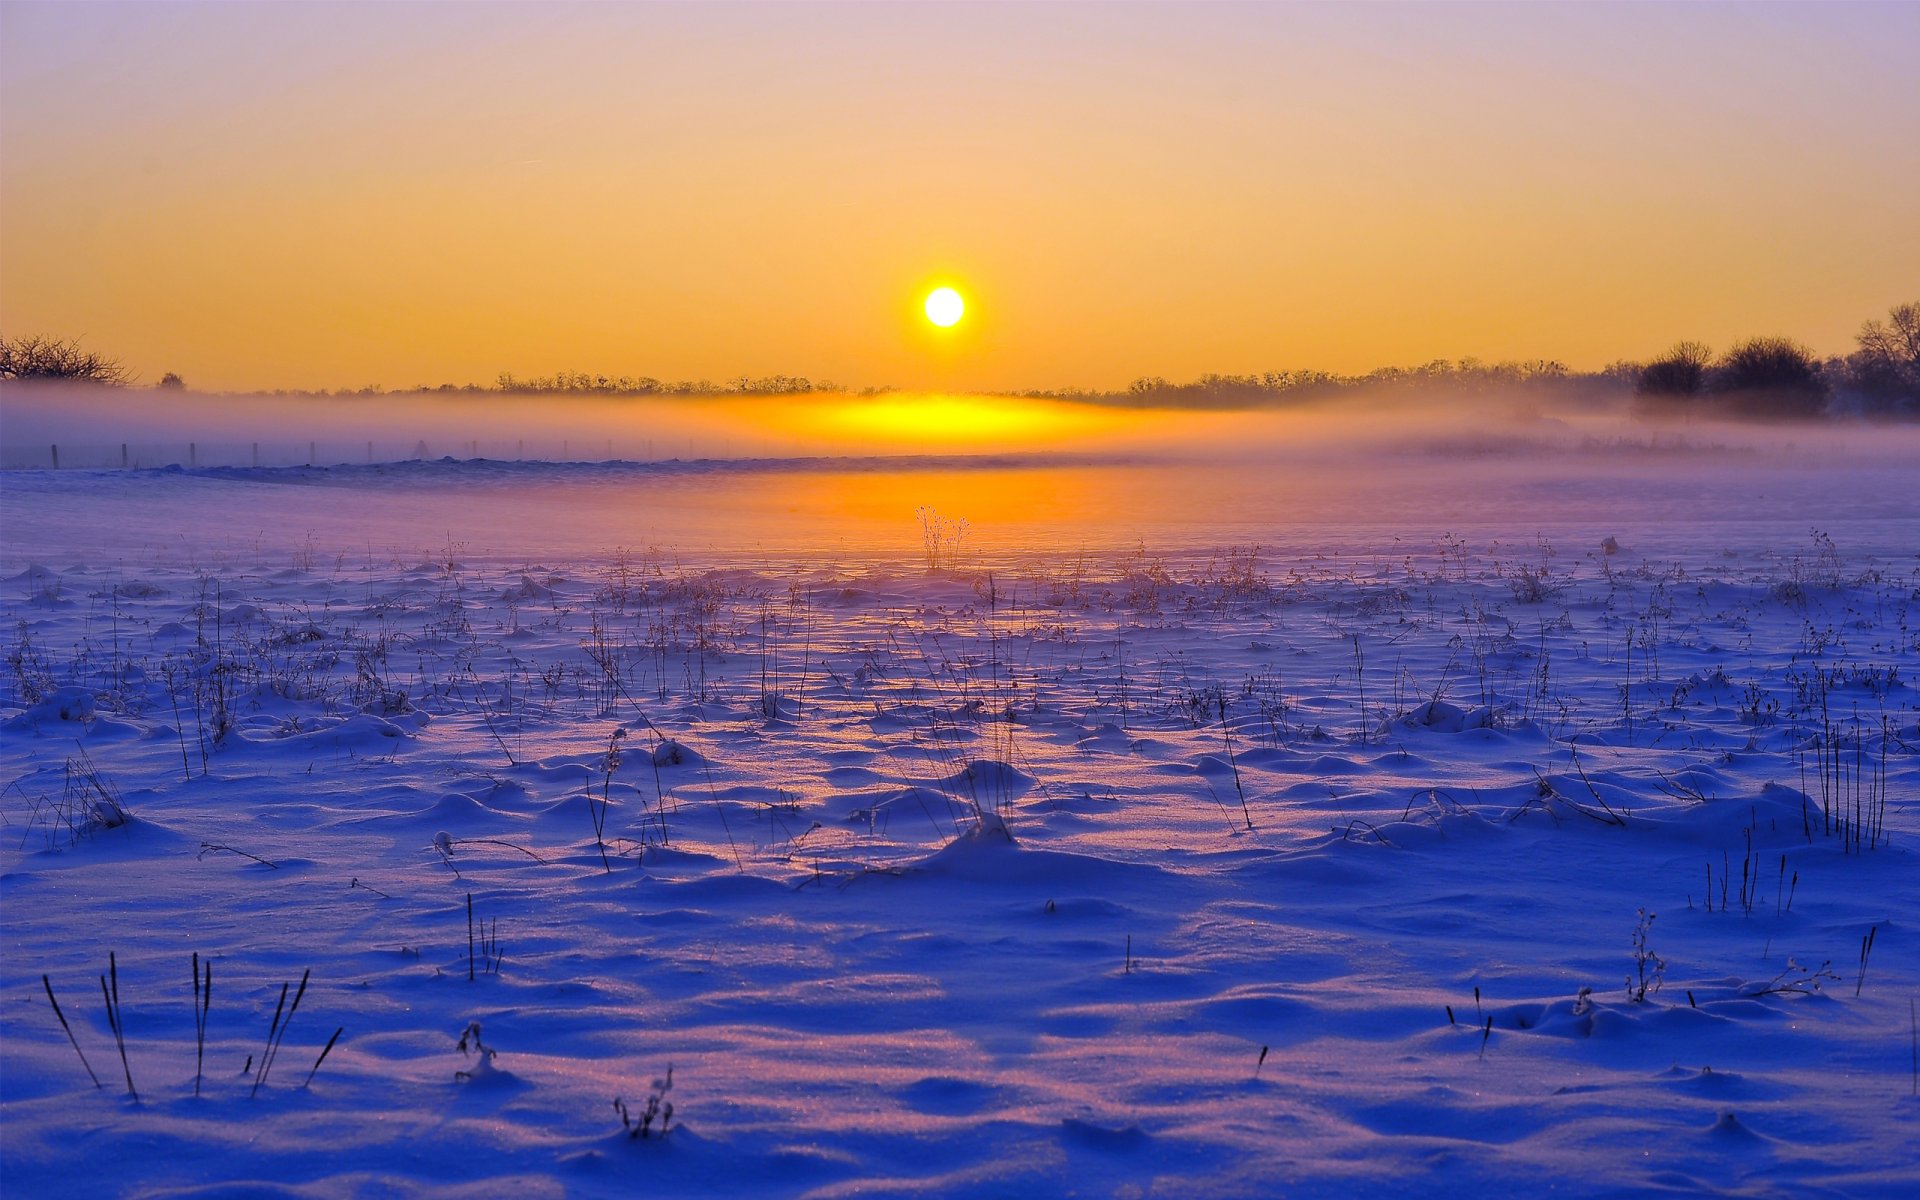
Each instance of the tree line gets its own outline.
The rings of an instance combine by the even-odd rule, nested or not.
[[[1872,416],[1913,418],[1920,415],[1920,302],[1893,306],[1886,320],[1869,320],[1860,328],[1853,353],[1822,360],[1800,343],[1784,337],[1757,337],[1738,342],[1718,354],[1700,342],[1683,341],[1633,373],[1635,408],[1656,415],[1697,413],[1783,419],[1809,418],[1840,411]]]
[[[787,395],[841,391],[839,385],[831,381],[814,382],[806,377],[777,374],[760,377],[740,376],[718,383],[707,380],[666,382],[649,376],[611,376],[577,372],[561,371],[549,376],[519,377],[509,373],[500,373],[492,390],[509,393],[594,393],[612,395],[665,395],[688,396],[745,395]]]
[[[1007,394],[1135,407],[1236,408],[1301,403],[1351,392],[1431,389],[1502,394],[1550,393],[1562,402],[1615,403],[1624,392],[1637,413],[1657,417],[1711,415],[1767,419],[1809,419],[1833,414],[1920,420],[1920,303],[1905,303],[1862,325],[1852,353],[1822,359],[1790,337],[1747,338],[1718,353],[1700,342],[1682,341],[1649,363],[1619,361],[1594,372],[1576,372],[1553,360],[1485,363],[1478,359],[1436,360],[1413,367],[1388,367],[1355,376],[1303,369],[1239,375],[1210,373],[1180,384],[1158,376],[1138,378],[1124,390],[1031,390]],[[417,386],[413,392],[471,394],[593,394],[613,396],[761,396],[843,392],[841,385],[794,375],[742,376],[724,381],[663,381],[654,377],[561,371],[551,375],[524,377],[502,372],[492,384]],[[136,381],[120,361],[82,347],[77,340],[32,336],[0,340],[0,380],[130,386]],[[372,387],[335,392],[274,390],[280,396],[374,395],[385,389]],[[168,373],[154,386],[164,389],[185,387],[180,375]],[[892,388],[864,388],[861,395],[885,394]]]
[[[1860,328],[1853,353],[1822,359],[1796,340],[1778,336],[1747,338],[1718,353],[1700,342],[1682,341],[1651,362],[1619,361],[1592,372],[1574,372],[1558,361],[1486,362],[1475,359],[1437,360],[1411,368],[1384,368],[1355,376],[1302,370],[1240,375],[1208,374],[1179,384],[1157,376],[1138,378],[1124,391],[1053,390],[1024,392],[1019,395],[1144,407],[1237,408],[1301,403],[1345,393],[1417,390],[1514,395],[1548,391],[1561,401],[1615,402],[1626,392],[1636,413],[1653,417],[1720,416],[1775,420],[1847,415],[1920,420],[1920,302],[1893,306],[1885,320],[1871,319]]]
[[[1402,389],[1515,394],[1526,391],[1551,391],[1563,397],[1584,393],[1596,402],[1618,395],[1622,384],[1615,368],[1589,373],[1574,372],[1561,362],[1547,360],[1487,362],[1469,357],[1458,361],[1441,359],[1410,367],[1386,367],[1353,376],[1308,369],[1246,374],[1206,373],[1191,381],[1175,383],[1157,375],[1136,379],[1123,391],[1075,389],[1028,390],[1013,394],[1030,398],[1059,399],[1133,407],[1231,409],[1304,403],[1351,392],[1379,393]]]

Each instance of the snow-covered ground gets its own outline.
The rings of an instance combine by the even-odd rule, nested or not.
[[[1487,450],[1300,471],[1060,463],[543,465],[445,462],[317,469],[5,473],[0,812],[0,1188],[9,1196],[140,1194],[1576,1195],[1909,1196],[1920,1190],[1919,997],[1920,467],[1675,446],[1509,458]],[[194,956],[212,981],[198,1050]]]

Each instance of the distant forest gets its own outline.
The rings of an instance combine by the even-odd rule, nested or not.
[[[1125,392],[1050,391],[1021,394],[1136,406],[1234,409],[1300,402],[1357,391],[1417,390],[1552,396],[1560,402],[1604,407],[1628,396],[1635,412],[1650,416],[1706,415],[1780,420],[1841,416],[1920,419],[1920,302],[1891,308],[1886,320],[1869,320],[1860,328],[1853,353],[1822,360],[1804,345],[1786,337],[1757,337],[1738,342],[1718,354],[1702,342],[1682,341],[1651,362],[1620,361],[1593,372],[1576,372],[1556,361],[1485,363],[1476,359],[1438,360],[1410,368],[1388,367],[1357,376],[1315,371],[1286,371],[1247,375],[1207,375],[1183,384],[1152,376],[1134,381]]]
[[[1627,402],[1635,413],[1651,417],[1713,416],[1773,420],[1855,417],[1920,420],[1920,306],[1919,302],[1902,304],[1862,324],[1853,353],[1822,359],[1796,340],[1775,336],[1750,338],[1718,351],[1702,343],[1684,340],[1650,362],[1618,361],[1597,371],[1577,372],[1554,360],[1487,363],[1477,359],[1437,360],[1412,367],[1389,367],[1354,376],[1302,369],[1242,375],[1208,374],[1181,384],[1156,376],[1137,379],[1124,390],[1049,389],[997,394],[1141,408],[1234,409],[1278,407],[1363,392],[1432,391],[1538,399],[1599,409]],[[491,384],[444,384],[392,390],[415,393],[712,397],[796,395],[814,393],[881,395],[901,390],[888,387],[847,388],[830,381],[787,375],[694,381],[562,371],[552,375],[523,377],[504,372]],[[80,347],[76,341],[37,336],[0,340],[0,381],[79,382],[129,388],[137,383],[119,361]],[[335,391],[274,390],[263,394],[281,396],[375,395],[390,389],[373,386]],[[153,386],[158,389],[185,389],[182,377],[169,372]]]

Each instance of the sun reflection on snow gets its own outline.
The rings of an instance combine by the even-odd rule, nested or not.
[[[931,448],[977,449],[1037,449],[1077,444],[1090,437],[1116,432],[1129,423],[1129,414],[1087,406],[1024,398],[933,394],[842,398],[819,408],[797,407],[792,416],[805,432],[836,441],[925,451]]]

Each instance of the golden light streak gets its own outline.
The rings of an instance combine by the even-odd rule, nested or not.
[[[935,447],[970,450],[1010,448],[1054,448],[1116,429],[1128,415],[1087,406],[1073,406],[1021,398],[947,395],[935,394],[848,398],[819,413],[819,432],[857,444],[878,444],[925,451]]]

